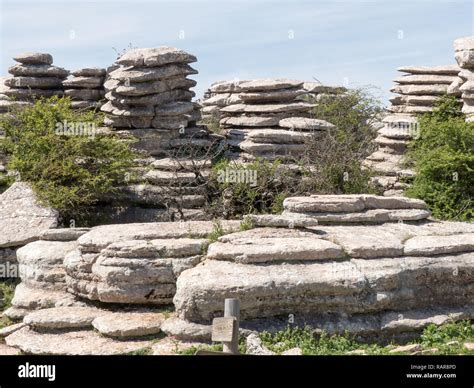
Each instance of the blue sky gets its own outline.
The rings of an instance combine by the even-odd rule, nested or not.
[[[466,0],[359,1],[355,0],[328,1],[274,0],[206,1],[111,1],[43,1],[1,0],[0,75],[7,75],[7,68],[15,64],[11,57],[23,51],[39,51],[52,53],[56,65],[72,70],[88,66],[109,66],[116,58],[114,47],[119,51],[131,44],[135,47],[152,47],[168,45],[184,49],[197,56],[198,62],[192,65],[200,72],[194,78],[199,83],[195,89],[198,96],[214,81],[226,79],[247,79],[265,77],[284,77],[309,80],[315,78],[326,84],[344,84],[351,86],[373,85],[375,93],[386,101],[393,79],[397,77],[396,68],[403,65],[437,65],[454,63],[453,40],[461,36],[474,35],[474,2]]]

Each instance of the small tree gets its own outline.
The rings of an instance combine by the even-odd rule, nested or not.
[[[116,187],[125,182],[127,169],[132,166],[135,155],[128,144],[111,135],[101,134],[98,130],[102,121],[101,115],[90,111],[71,110],[70,99],[54,97],[50,99],[39,99],[33,106],[20,109],[15,109],[1,119],[0,124],[6,135],[3,147],[10,156],[7,170],[16,172],[23,181],[29,182],[41,201],[58,210],[64,219],[72,219],[80,220],[86,215],[88,207],[97,204],[103,195],[116,192]]]
[[[407,157],[414,165],[416,176],[411,187],[406,191],[407,195],[422,199],[427,203],[435,217],[442,219],[462,220],[467,221],[472,220],[474,211],[474,123],[465,122],[461,109],[461,105],[455,97],[445,96],[440,98],[432,114],[427,114],[419,118],[420,136],[410,144]]]

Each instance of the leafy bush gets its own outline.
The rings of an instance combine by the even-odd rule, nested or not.
[[[420,136],[411,143],[406,157],[414,164],[414,168],[417,174],[412,185],[406,192],[409,196],[423,199],[430,208],[434,216],[441,219],[460,220],[468,221],[473,219],[474,177],[474,123],[465,122],[459,102],[454,97],[444,96],[438,103],[433,113],[422,116],[419,120]]]
[[[115,187],[127,180],[126,170],[132,165],[135,156],[128,145],[114,136],[97,133],[96,129],[101,125],[101,116],[91,111],[79,111],[71,109],[69,99],[61,99],[54,97],[47,100],[40,100],[30,107],[14,110],[3,118],[0,123],[7,136],[3,146],[10,157],[8,164],[9,171],[16,171],[23,181],[29,182],[41,201],[58,210],[64,219],[81,219],[88,207],[97,203],[104,194],[115,193]]]
[[[229,218],[241,215],[256,213],[279,213],[282,209],[283,198],[296,192],[297,173],[286,170],[280,161],[271,162],[264,160],[258,160],[244,165],[223,159],[214,165],[208,183],[208,190],[212,199],[209,209],[211,214]]]
[[[372,141],[377,131],[370,125],[377,120],[381,110],[377,100],[365,90],[349,90],[343,94],[324,96],[317,101],[309,99],[317,104],[312,115],[316,118],[326,120],[336,125],[336,129],[318,132],[306,142],[304,152],[291,160],[293,168],[288,167],[280,159],[272,162],[260,159],[244,165],[223,159],[214,165],[208,186],[208,192],[211,199],[210,212],[213,216],[233,217],[253,213],[280,213],[283,209],[283,201],[287,196],[317,194],[378,193],[378,189],[370,183],[371,171],[362,168],[362,160],[376,148]],[[222,174],[227,174],[223,180]]]
[[[379,101],[373,97],[367,88],[349,90],[343,93],[323,96],[317,101],[313,114],[315,118],[325,120],[335,125],[334,129],[323,132],[309,139],[303,159],[303,165],[310,165],[314,166],[308,173],[309,177],[307,191],[314,193],[335,194],[377,193],[377,189],[370,183],[371,171],[362,168],[362,160],[374,151],[376,147],[373,142],[377,132],[371,125],[379,120],[382,109]]]

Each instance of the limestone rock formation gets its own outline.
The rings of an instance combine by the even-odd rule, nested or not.
[[[384,195],[389,196],[398,195],[402,194],[404,189],[408,187],[409,183],[413,178],[415,174],[413,170],[406,166],[403,157],[408,145],[409,141],[415,139],[419,136],[420,132],[417,120],[415,115],[401,114],[394,114],[385,117],[382,121],[384,126],[378,130],[378,135],[375,141],[379,148],[364,160],[363,165],[371,169],[375,175],[372,179],[374,183],[384,191]]]
[[[188,221],[190,222],[173,222],[100,226],[93,229],[78,239],[78,248],[67,255],[64,263],[67,275],[66,280],[69,292],[84,298],[109,303],[125,303],[161,305],[170,304],[174,295],[176,279],[183,271],[197,265],[202,259],[208,243],[207,238],[215,226],[212,222]],[[235,230],[240,223],[230,221],[222,224],[223,229]]]
[[[0,227],[1,231],[0,238],[0,264],[16,263],[16,252],[18,248],[30,242],[38,239],[42,232],[49,228],[53,228],[57,226],[57,212],[38,203],[35,195],[29,186],[25,183],[16,182],[0,196]]]
[[[137,218],[127,222],[148,221],[167,221],[181,219],[203,219],[205,216],[202,210],[205,198],[199,190],[202,183],[202,175],[208,172],[207,167],[197,168],[196,163],[205,163],[213,157],[213,147],[217,149],[222,137],[212,135],[205,127],[195,125],[200,117],[198,106],[190,100],[195,95],[190,89],[197,83],[186,77],[197,73],[189,64],[196,61],[196,57],[179,49],[163,46],[163,47],[131,50],[120,57],[112,67],[108,69],[105,84],[105,96],[107,101],[100,109],[108,115],[104,122],[112,131],[125,141],[133,140],[133,147],[142,154],[129,184],[121,190],[122,202],[135,204]]]
[[[73,108],[88,109],[98,109],[102,104],[101,100],[105,97],[104,84],[106,70],[101,68],[84,68],[72,72],[72,77],[63,81],[63,86],[65,95],[71,98],[71,104]]]
[[[463,83],[459,88],[463,103],[462,111],[466,114],[466,121],[474,121],[474,36],[469,36],[467,37],[461,38],[454,40],[455,57],[462,70],[458,75],[462,79]]]
[[[35,98],[42,97],[63,96],[64,92],[62,82],[69,74],[68,70],[52,65],[53,59],[50,54],[42,53],[23,53],[12,59],[20,63],[9,68],[9,73],[13,76],[3,82],[9,88],[1,93],[8,97],[1,106],[3,110],[8,107],[14,105],[31,104]]]
[[[260,227],[223,236],[209,246],[207,260],[191,269],[184,271],[178,279],[174,303],[180,320],[178,332],[187,333],[186,340],[192,340],[189,325],[200,325],[201,334],[214,317],[222,315],[224,298],[237,297],[241,301],[242,330],[257,330],[272,327],[283,329],[287,322],[278,317],[292,315],[298,317],[302,323],[334,333],[342,333],[346,330],[355,335],[399,336],[410,335],[430,323],[453,317],[463,319],[474,314],[471,283],[474,272],[474,228],[473,224],[427,220],[429,213],[422,201],[399,197],[385,197],[369,195],[317,196],[288,198],[284,203],[286,214],[294,213],[305,214],[318,220],[319,225],[304,228],[286,227]]]
[[[388,110],[394,113],[413,114],[419,114],[431,112],[438,97],[448,92],[448,88],[454,94],[456,94],[456,85],[459,83],[458,76],[460,69],[457,65],[449,65],[445,66],[438,66],[433,68],[421,66],[407,66],[398,68],[397,70],[406,74],[394,80],[396,84],[390,91],[399,95],[391,98],[390,100],[392,104]]]

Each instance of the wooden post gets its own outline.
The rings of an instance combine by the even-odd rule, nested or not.
[[[234,329],[231,342],[223,342],[223,352],[228,353],[235,354],[239,353],[238,347],[239,343],[239,330],[240,308],[240,300],[235,298],[227,298],[225,300],[224,313],[224,317],[234,317],[236,322],[235,321]]]

